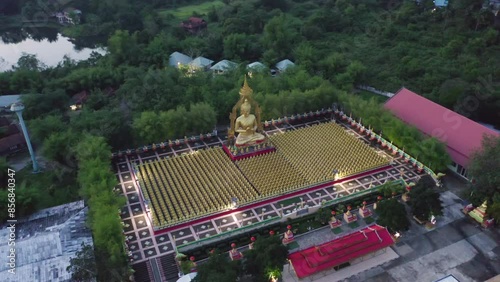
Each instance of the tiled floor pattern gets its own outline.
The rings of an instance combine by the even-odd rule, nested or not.
[[[278,215],[282,212],[285,214],[293,212],[295,204],[288,206],[282,207],[277,203],[268,204],[232,214],[223,216],[192,226],[154,236],[153,228],[149,219],[145,212],[145,207],[140,195],[139,189],[132,172],[132,162],[143,162],[150,159],[157,159],[167,156],[173,156],[208,147],[220,145],[225,136],[217,136],[189,146],[184,145],[175,149],[167,148],[148,152],[144,154],[122,157],[115,163],[118,179],[120,183],[116,188],[119,193],[125,195],[127,199],[127,204],[121,211],[127,243],[133,259],[133,263],[143,262],[151,258],[169,254],[175,251],[175,246],[207,237],[264,220]],[[393,163],[393,168],[388,170],[348,181],[305,194],[302,197],[305,205],[315,205],[325,201],[346,196],[401,177],[401,169],[404,170],[404,180],[410,181],[418,177],[413,168],[397,159]],[[266,131],[268,135],[287,130],[285,125]],[[308,126],[329,120],[325,120],[309,122],[298,126],[287,126],[291,128]],[[359,135],[353,130],[346,128],[350,133],[362,139],[363,137]],[[392,160],[391,156],[377,149],[385,157]]]

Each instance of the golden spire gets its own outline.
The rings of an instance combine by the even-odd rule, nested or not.
[[[239,94],[243,97],[247,98],[250,97],[253,92],[253,91],[249,86],[247,82],[247,78],[245,74],[244,84],[240,90]]]

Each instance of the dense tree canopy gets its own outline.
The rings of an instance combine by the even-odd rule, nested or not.
[[[474,204],[479,205],[486,199],[491,200],[496,193],[500,193],[500,138],[486,135],[482,142],[482,148],[474,153],[470,164],[468,167],[469,176],[473,179],[472,184],[472,188],[476,194]]]
[[[229,282],[236,281],[239,276],[239,272],[241,265],[241,261],[230,261],[226,253],[222,254],[216,253],[210,256],[207,262],[197,267],[198,274],[194,281],[203,282],[216,281],[225,282]]]
[[[431,176],[425,175],[418,181],[416,185],[412,187],[409,194],[410,200],[410,205],[412,209],[412,213],[418,218],[422,220],[428,220],[431,215],[437,216],[442,215],[443,208],[439,193],[436,189],[436,185]]]
[[[388,228],[391,232],[404,231],[409,229],[410,225],[406,211],[405,206],[401,203],[394,199],[389,199],[378,202],[376,212],[378,216],[377,223]]]
[[[487,213],[500,222],[500,141],[500,137],[488,136],[487,134],[482,141],[482,148],[474,153],[471,162],[468,167],[468,175],[472,178],[471,189],[469,192],[468,197],[475,206],[479,206],[484,200],[488,200],[488,206]]]
[[[76,252],[75,257],[70,258],[70,265],[66,268],[71,274],[71,279],[74,281],[94,281],[97,276],[97,269],[93,246],[83,244],[82,242],[81,246],[82,248]]]
[[[78,179],[81,188],[80,193],[87,201],[89,205],[89,221],[93,234],[98,277],[100,281],[124,281],[130,274],[127,264],[124,246],[124,238],[121,219],[116,212],[126,203],[122,197],[118,197],[112,190],[117,184],[115,176],[110,170],[109,156],[111,154],[109,145],[106,144],[105,138],[93,136],[89,134],[84,134],[76,147],[76,157],[79,166]]]
[[[210,256],[207,262],[198,267],[198,274],[194,281],[205,282],[219,281],[222,282],[230,282],[237,281],[239,277],[247,275],[255,282],[265,282],[269,281],[269,273],[273,273],[277,279],[283,270],[283,265],[285,264],[288,253],[287,247],[283,245],[279,236],[272,236],[265,238],[258,238],[254,244],[254,249],[245,251],[244,258],[240,261],[230,261],[227,253],[221,254],[216,252]]]
[[[285,264],[288,253],[287,247],[283,245],[279,236],[271,236],[267,238],[259,238],[254,244],[254,249],[245,252],[246,259],[244,265],[244,269],[245,273],[250,274],[255,282],[265,282],[270,280],[269,273],[274,273],[278,279],[283,269],[283,265]]]

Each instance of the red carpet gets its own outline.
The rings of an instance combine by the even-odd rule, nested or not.
[[[342,264],[392,245],[394,241],[387,229],[375,224],[361,230],[318,246],[316,246],[291,254],[288,258],[292,264],[296,274],[299,278],[303,278],[313,274]]]

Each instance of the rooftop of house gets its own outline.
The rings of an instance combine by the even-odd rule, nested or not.
[[[23,95],[1,95],[0,98],[0,107],[5,107],[3,108],[9,107],[14,103],[21,102],[21,96]]]
[[[213,70],[223,71],[235,68],[237,65],[237,63],[227,60],[222,60],[211,67],[210,69]]]
[[[192,61],[192,59],[191,57],[179,52],[173,52],[169,57],[169,65],[172,66],[177,67],[180,65],[186,65]]]
[[[92,237],[90,230],[86,227],[87,207],[85,207],[83,201],[79,201],[47,209],[42,210],[26,218],[20,219],[16,225],[16,275],[9,275],[7,271],[9,268],[7,264],[0,264],[0,277],[4,277],[3,281],[69,281],[72,274],[66,271],[70,258],[75,256],[76,252],[81,249],[81,244],[93,245]],[[0,243],[0,253],[7,254],[10,247],[7,244],[7,239]],[[4,225],[0,231],[0,236],[8,237],[9,230]]]
[[[77,104],[81,104],[85,102],[88,98],[88,92],[85,90],[84,90],[80,92],[74,95],[73,95],[71,99],[72,99],[73,103]]]
[[[204,57],[201,56],[194,59],[190,62],[189,63],[190,66],[199,68],[203,68],[211,65],[214,61]]]
[[[295,66],[295,64],[291,61],[287,59],[284,59],[276,64],[276,68],[281,71],[283,71],[290,67]]]
[[[251,63],[247,65],[247,68],[250,69],[265,69],[266,67],[265,65],[260,62],[256,61],[256,62]]]

